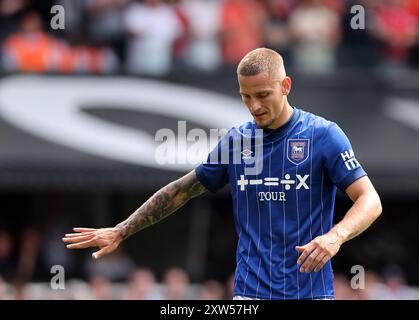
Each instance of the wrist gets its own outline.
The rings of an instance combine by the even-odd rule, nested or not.
[[[334,229],[334,231],[337,237],[340,244],[342,244],[347,241],[349,237],[349,233],[346,229],[339,225],[336,225]]]
[[[115,226],[114,229],[118,234],[118,239],[122,242],[126,237],[124,229],[125,231],[125,229],[119,224]]]

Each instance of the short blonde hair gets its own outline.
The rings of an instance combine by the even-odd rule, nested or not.
[[[273,50],[266,48],[258,48],[247,53],[240,62],[237,68],[237,76],[251,76],[259,74],[263,72],[268,72],[271,78],[283,78],[286,74],[283,60],[280,54]]]

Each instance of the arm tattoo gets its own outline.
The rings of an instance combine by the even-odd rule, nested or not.
[[[158,191],[151,197],[139,208],[124,221],[118,224],[116,228],[120,230],[123,238],[124,239],[141,230],[163,219],[181,207],[189,200],[205,192],[206,190],[204,186],[198,181],[194,170],[181,178],[169,184]]]

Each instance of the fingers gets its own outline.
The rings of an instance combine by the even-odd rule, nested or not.
[[[296,246],[295,249],[299,252],[305,251],[304,250],[305,246]]]
[[[322,259],[321,259],[319,263],[316,267],[314,271],[316,272],[320,271],[330,258],[326,255],[324,255]]]
[[[94,233],[92,232],[81,232],[79,233],[71,233],[65,234],[65,237],[76,237],[84,235],[89,235]]]
[[[317,272],[339,251],[340,245],[337,241],[331,242],[330,240],[330,236],[326,234],[326,235],[319,236],[314,239],[307,244],[303,246],[296,246],[295,249],[301,254],[297,260],[297,264],[300,265],[299,272],[310,272],[314,270]]]
[[[94,259],[98,259],[104,256],[105,255],[106,255],[112,251],[114,251],[109,249],[112,249],[108,246],[102,248],[98,251],[93,253],[92,256]]]
[[[92,256],[94,259],[98,259],[116,250],[117,249],[119,244],[114,242],[113,244],[107,245],[103,247],[98,251],[92,254]]]
[[[329,254],[318,248],[317,248],[309,254],[307,249],[305,250],[298,260],[298,264],[302,264],[299,270],[300,272],[304,272],[308,273],[314,270],[316,272],[320,271],[327,262],[331,258]]]
[[[78,236],[75,236],[67,237],[67,234],[66,237],[62,238],[63,242],[70,243],[77,243],[85,241],[92,239],[93,235],[94,234],[82,235],[78,234]]]
[[[79,243],[84,242],[92,238],[94,234],[92,233],[97,229],[89,228],[73,228],[73,230],[77,233],[71,233],[65,234],[65,238],[62,238],[63,242],[70,243]],[[73,248],[74,247],[66,246],[69,248]]]
[[[314,267],[319,263],[318,257],[321,252],[322,251],[317,248],[309,255],[301,266],[300,268],[300,272],[311,272]]]
[[[68,244],[66,247],[70,249],[82,249],[90,247],[98,246],[97,242],[92,239],[89,240],[80,242],[71,244]]]
[[[66,236],[64,237],[69,238],[74,237],[78,237],[84,234],[82,233],[69,233],[64,235]]]
[[[304,246],[296,246],[295,248],[298,252],[302,252],[302,253],[298,259],[297,264],[299,265],[303,264],[303,263],[306,259],[311,253],[313,250],[310,245],[306,245]]]
[[[89,228],[78,228],[80,227],[72,229],[76,232],[66,234],[64,238],[62,238],[63,242],[67,243],[67,248],[72,249],[82,249],[92,247],[99,247],[100,250],[92,254],[93,258],[96,259],[101,258],[101,257],[110,253],[116,249],[121,241],[121,236],[120,238],[119,233],[112,228],[103,228],[99,229]]]
[[[92,234],[93,232],[97,230],[98,229],[88,228],[73,228],[73,230],[77,233],[69,233],[65,234],[65,236],[66,238],[77,237],[84,235]]]
[[[76,232],[91,232],[96,230],[98,229],[92,228],[76,227],[72,229]]]

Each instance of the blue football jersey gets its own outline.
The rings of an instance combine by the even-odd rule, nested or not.
[[[301,273],[297,264],[298,254],[294,247],[305,245],[317,236],[327,233],[333,225],[334,202],[337,188],[343,191],[352,183],[366,174],[356,159],[350,143],[343,131],[334,123],[294,107],[292,116],[286,124],[274,130],[258,128],[255,122],[248,122],[237,128],[232,128],[219,142],[217,146],[209,155],[207,161],[196,168],[197,179],[210,191],[215,192],[227,184],[231,186],[235,226],[238,237],[234,291],[235,295],[264,299],[318,299],[334,297],[332,265],[329,260],[319,272]]]

